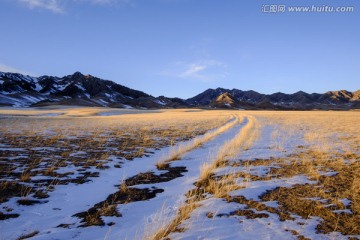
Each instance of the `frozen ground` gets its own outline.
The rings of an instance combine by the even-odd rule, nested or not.
[[[221,126],[195,138],[177,142],[174,146],[164,146],[147,150],[146,156],[135,157],[129,162],[118,156],[108,156],[111,160],[104,164],[105,168],[98,172],[98,177],[89,177],[89,181],[80,184],[75,182],[57,186],[40,203],[28,206],[18,204],[19,197],[14,197],[0,204],[0,211],[11,209],[20,216],[0,221],[0,239],[16,239],[22,236],[45,240],[50,239],[157,239],[156,234],[160,229],[165,228],[178,216],[179,210],[191,200],[196,199],[196,207],[170,231],[164,236],[173,239],[339,239],[360,238],[357,227],[335,228],[318,227],[324,222],[331,224],[331,220],[321,219],[322,215],[316,212],[306,216],[298,209],[287,206],[287,199],[277,198],[272,195],[273,191],[280,189],[295,191],[303,186],[313,188],[321,188],[322,179],[330,179],[340,174],[341,170],[326,165],[307,168],[303,158],[313,156],[306,151],[314,146],[308,141],[309,133],[304,125],[297,130],[282,127],[281,122],[272,122],[256,113],[238,112],[230,111],[229,120]],[[332,199],[326,199],[320,194],[314,197],[305,191],[299,200],[319,204],[314,208],[323,208],[336,216],[345,213],[349,214],[349,221],[359,221],[359,216],[352,201],[340,194],[336,201],[340,202],[337,206]],[[118,110],[94,112],[82,109],[80,115],[98,115],[105,118],[124,113]],[[211,181],[215,181],[215,185],[225,179],[232,185],[229,191],[215,190],[216,186],[210,186]],[[42,117],[59,117],[70,114],[53,110],[45,113],[30,113]],[[115,213],[96,215],[104,205],[115,206]],[[76,170],[76,165],[69,165],[56,171],[59,175]],[[213,166],[207,181],[202,180],[204,166]],[[346,158],[351,164],[360,162],[357,154]],[[86,151],[79,150],[71,155],[86,158]],[[189,198],[190,191],[197,191],[201,194]],[[95,224],[84,221],[88,217],[94,217]],[[5,143],[1,145],[0,151],[10,150]],[[165,167],[159,167],[159,160],[165,160]],[[133,191],[144,192],[137,196],[132,196]],[[96,172],[95,166],[91,166],[87,171]],[[57,149],[43,149],[49,153]],[[85,213],[85,217],[80,217],[79,213]],[[14,148],[10,151],[22,152]],[[174,149],[179,153],[174,155]],[[124,195],[127,200],[121,200]],[[32,149],[38,151],[42,149]]]
[[[21,217],[7,220],[1,226],[4,239],[14,239],[20,235],[35,230],[40,232],[33,239],[70,239],[74,238],[85,239],[104,239],[105,235],[112,239],[133,239],[143,235],[147,224],[151,225],[152,218],[166,206],[170,214],[176,212],[176,208],[177,202],[181,200],[189,188],[192,188],[194,182],[199,174],[199,169],[202,164],[208,157],[209,151],[214,151],[221,146],[222,143],[234,135],[241,126],[240,124],[227,132],[218,136],[201,147],[183,155],[182,159],[171,164],[171,166],[184,166],[188,171],[184,173],[183,177],[175,179],[169,182],[137,186],[141,188],[150,188],[154,187],[166,190],[162,193],[159,193],[156,197],[147,201],[119,205],[118,209],[122,216],[121,218],[110,217],[105,219],[105,223],[114,222],[113,226],[78,228],[80,221],[77,217],[70,217],[78,212],[85,211],[91,206],[102,200],[117,189],[116,184],[120,184],[122,180],[140,173],[149,171],[158,172],[155,166],[156,162],[169,151],[169,148],[164,148],[154,153],[151,157],[134,159],[133,161],[124,163],[121,168],[110,167],[110,170],[102,171],[99,178],[94,179],[90,182],[79,185],[74,184],[65,186],[57,187],[56,191],[51,193],[47,203],[19,208],[16,205],[16,199],[6,203],[6,207],[17,208],[22,213]],[[56,227],[61,224],[71,224],[69,228],[62,228]]]

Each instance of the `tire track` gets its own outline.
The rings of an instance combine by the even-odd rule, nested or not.
[[[119,190],[111,194],[104,200],[93,205],[94,206],[85,211],[74,214],[73,217],[80,218],[82,223],[79,227],[100,226],[104,226],[105,223],[102,219],[103,216],[114,217],[119,217],[123,215],[117,211],[117,205],[122,204],[127,204],[138,201],[143,201],[155,198],[158,193],[164,192],[164,189],[155,187],[139,189],[131,186],[142,184],[148,185],[166,182],[168,182],[177,178],[183,177],[183,173],[187,171],[186,167],[171,167],[170,163],[174,161],[180,160],[183,155],[190,152],[206,143],[240,123],[243,119],[238,116],[234,116],[229,122],[218,128],[210,131],[187,142],[181,143],[169,150],[169,154],[162,158],[156,165],[157,170],[161,170],[162,174],[157,174],[153,171],[141,172],[136,175],[126,179],[119,185]],[[61,224],[57,227],[72,227],[68,224]]]
[[[230,158],[235,157],[244,149],[248,148],[247,138],[249,135],[252,142],[255,136],[253,132],[256,126],[256,121],[254,117],[249,116],[244,119],[244,124],[245,124],[233,138],[225,142],[218,151],[215,157],[204,163],[201,170],[198,181],[195,184],[196,188],[188,191],[186,195],[187,197],[186,201],[179,207],[177,214],[170,222],[163,225],[155,232],[146,233],[143,239],[159,240],[167,237],[172,232],[177,230],[182,221],[189,218],[193,210],[199,207],[199,202],[207,198],[209,193],[206,189],[212,184],[211,179],[214,170],[219,167]],[[219,188],[224,188],[225,186],[220,185]]]

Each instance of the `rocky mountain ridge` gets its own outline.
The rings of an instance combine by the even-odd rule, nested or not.
[[[168,107],[187,106],[187,103],[178,99],[174,99],[162,97],[156,98],[141,91],[132,89],[108,80],[104,80],[90,75],[84,75],[79,72],[61,78],[51,76],[31,77],[16,73],[4,73],[0,72],[0,105],[5,106],[26,107],[33,106],[58,105],[102,106],[107,107],[132,108],[159,108]]]
[[[360,108],[360,90],[354,92],[350,92],[345,90],[335,91],[330,91],[322,94],[318,93],[306,93],[302,91],[291,94],[287,94],[279,92],[272,94],[262,94],[255,91],[244,91],[237,89],[227,89],[221,88],[209,89],[191,98],[185,100],[180,98],[168,98],[164,96],[154,97],[141,91],[135,90],[108,80],[104,80],[90,75],[85,75],[79,72],[62,77],[47,76],[33,77],[16,73],[8,73],[0,72],[0,106],[27,107],[32,107],[56,105],[98,106],[107,107],[130,108],[185,108],[192,107],[212,109],[258,109],[291,110],[330,109],[351,109]]]
[[[350,92],[345,90],[335,91],[329,91],[323,94],[317,93],[311,93],[311,94],[301,91],[291,94],[287,94],[279,92],[272,94],[262,94],[251,90],[249,91],[244,91],[236,89],[230,89],[219,88],[215,89],[209,89],[185,101],[192,106],[206,106],[208,105],[225,106],[233,108],[254,109],[268,109],[287,110],[285,109],[294,110],[323,109],[346,109],[359,108],[360,98],[360,90],[354,92]],[[220,101],[219,97],[223,95],[223,100]],[[228,100],[224,102],[224,98]],[[219,105],[219,102],[224,103]],[[230,98],[232,101],[228,102]]]

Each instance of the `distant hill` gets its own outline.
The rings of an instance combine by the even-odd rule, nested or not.
[[[227,89],[221,88],[209,89],[191,98],[185,100],[178,98],[169,98],[164,96],[154,97],[141,91],[135,90],[108,80],[104,80],[90,75],[84,75],[79,72],[63,77],[45,76],[37,77],[33,77],[16,73],[8,73],[0,72],[0,106],[29,107],[56,105],[95,106],[126,108],[183,108],[194,107],[212,109],[258,109],[291,110],[330,109],[349,109],[360,108],[360,90],[354,92],[350,92],[345,90],[335,91],[330,91],[322,94],[316,93],[311,94],[300,91],[293,94],[286,94],[280,92],[268,95],[259,93],[255,91],[244,91],[236,89]]]
[[[359,108],[360,94],[360,90],[354,92],[350,92],[345,90],[335,91],[330,91],[323,94],[315,93],[310,94],[300,91],[293,94],[286,94],[280,92],[268,95],[259,93],[254,91],[244,91],[236,89],[231,89],[218,88],[216,89],[209,89],[193,97],[186,100],[187,103],[192,106],[204,107],[208,106],[217,107],[225,107],[251,109],[256,109],[297,110],[324,109],[346,109]]]

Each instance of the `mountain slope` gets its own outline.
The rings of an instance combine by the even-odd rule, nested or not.
[[[350,92],[345,90],[335,91],[330,91],[323,94],[315,93],[310,94],[300,91],[293,94],[286,94],[280,92],[268,95],[259,93],[254,91],[244,91],[236,89],[231,89],[218,88],[214,89],[209,89],[193,97],[186,100],[186,102],[192,106],[203,107],[210,106],[219,108],[221,104],[219,106],[219,97],[224,100],[224,93],[227,98],[231,98],[233,102],[222,106],[227,108],[230,106],[236,109],[239,105],[246,109],[296,109],[300,110],[319,109],[342,109],[359,108],[360,94],[360,90],[354,92]]]
[[[156,98],[144,92],[132,89],[109,80],[105,80],[89,75],[84,75],[79,72],[62,77],[47,76],[35,77],[27,76],[16,73],[6,73],[0,72],[0,106],[28,107],[33,106],[64,105],[91,106],[97,106],[127,108],[184,108],[188,107],[242,109],[306,110],[315,109],[345,109],[360,108],[360,90],[354,92],[350,92],[345,90],[335,91],[330,91],[323,94],[315,93],[310,94],[302,91],[291,94],[286,94],[280,92],[268,95],[259,93],[255,91],[244,91],[237,89],[227,89],[221,88],[209,89],[193,97],[186,100],[178,98],[169,98],[162,96]]]
[[[250,103],[241,101],[237,99],[231,94],[227,92],[220,94],[215,100],[213,100],[210,104],[210,106],[213,108],[219,108],[238,109],[254,109],[254,105]]]
[[[120,107],[127,108],[153,108],[176,107],[183,107],[187,105],[185,102],[173,101],[170,99],[163,99],[155,98],[150,95],[140,91],[129,88],[108,80],[104,80],[90,75],[84,75],[79,72],[61,78],[50,76],[42,76],[37,78],[15,73],[4,73],[0,72],[0,105],[21,107],[32,106],[39,106],[59,104],[70,105],[95,106]]]

